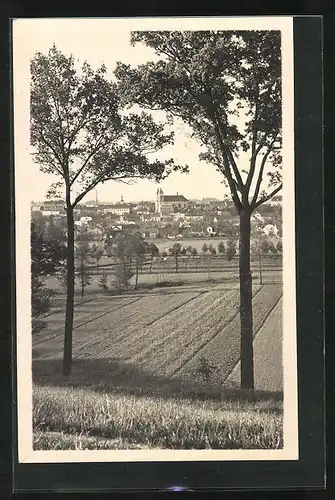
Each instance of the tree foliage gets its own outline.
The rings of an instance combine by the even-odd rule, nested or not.
[[[79,285],[81,289],[81,294],[84,298],[86,288],[92,283],[92,275],[90,272],[90,267],[92,267],[93,261],[92,249],[86,242],[80,241],[78,245],[75,250],[75,264],[76,268],[75,275],[75,279]]]
[[[181,254],[182,256],[182,245],[179,243],[174,243],[174,245],[168,249],[169,252],[171,256],[173,256],[175,259],[175,268],[176,272],[178,272],[178,268],[179,258]]]
[[[147,249],[150,256],[150,266],[149,271],[151,275],[152,269],[153,260],[156,256],[156,259],[159,255],[159,250],[158,248],[155,244],[151,242],[152,243],[147,243]]]
[[[46,237],[44,233],[37,233],[33,223],[31,226],[31,271],[33,276],[42,277],[54,275],[61,269],[66,259],[66,247],[63,241]]]
[[[43,279],[47,276],[55,275],[63,265],[66,257],[66,250],[64,244],[56,240],[45,239],[43,233],[38,233],[34,224],[31,224],[31,288],[32,322],[32,329],[33,333],[41,331],[46,325],[42,318],[44,314],[50,310],[55,293],[54,291],[46,287]]]
[[[231,261],[236,255],[236,245],[234,240],[228,240],[226,247],[226,252],[225,252],[227,261]]]
[[[132,32],[131,44],[141,42],[152,48],[160,58],[158,62],[149,62],[134,68],[119,62],[116,72],[125,101],[138,104],[145,108],[165,110],[169,116],[182,119],[205,148],[200,159],[215,165],[223,175],[230,189],[235,206],[239,211],[246,206],[253,210],[281,189],[281,155],[276,146],[281,144],[281,48],[280,31],[223,31],[145,32]],[[245,168],[239,168],[237,163],[243,156],[249,158]],[[267,172],[268,182],[263,181]]]
[[[178,169],[172,159],[161,161],[149,161],[148,155],[173,142],[173,132],[165,133],[165,124],[155,122],[149,113],[122,113],[116,85],[106,78],[106,67],[103,65],[95,71],[86,62],[79,68],[73,56],[66,57],[54,45],[46,55],[38,52],[31,62],[31,143],[34,148],[34,158],[43,172],[59,175],[63,179],[51,186],[50,195],[56,194],[65,181],[74,194],[71,203],[74,208],[97,184],[111,179],[118,181],[149,177],[159,181],[173,169]]]
[[[223,255],[225,254],[225,245],[223,241],[220,241],[218,245],[218,252]]]

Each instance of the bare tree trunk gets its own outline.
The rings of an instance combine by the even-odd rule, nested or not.
[[[84,297],[85,288],[84,279],[84,259],[83,248],[81,248],[81,283],[81,295],[83,299]]]
[[[261,255],[260,248],[258,252],[259,268],[260,282],[261,286],[263,284],[262,273],[262,264]]]
[[[139,265],[138,258],[136,258],[136,272],[135,285],[135,289],[139,288],[138,287],[138,281],[139,269]]]
[[[175,265],[176,273],[178,273],[178,257],[176,254],[175,259]]]
[[[71,374],[72,364],[72,339],[73,331],[74,309],[74,287],[75,283],[74,262],[74,219],[72,206],[71,206],[69,194],[67,194],[67,270],[67,285],[66,308],[64,339],[63,362],[63,375],[67,376]]]
[[[239,255],[240,298],[240,311],[241,333],[241,388],[254,390],[254,373],[253,350],[253,324],[252,301],[252,279],[250,265],[250,247],[251,215],[250,211],[246,209],[242,209],[240,213],[240,232]]]

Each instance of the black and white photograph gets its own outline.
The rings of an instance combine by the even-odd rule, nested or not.
[[[13,28],[14,161],[15,185],[17,398],[19,462],[68,462],[252,460],[299,460],[296,330],[293,35],[293,17],[187,18],[63,18],[15,19]]]

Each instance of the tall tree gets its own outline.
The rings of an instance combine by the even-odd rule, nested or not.
[[[224,255],[226,250],[225,245],[223,241],[220,241],[218,245],[218,250],[219,254]]]
[[[93,260],[92,256],[91,249],[87,242],[79,240],[75,249],[75,280],[78,279],[81,290],[81,295],[83,299],[85,295],[85,289],[91,284],[92,280],[92,275],[90,272],[90,268],[92,268]]]
[[[99,263],[103,255],[103,249],[101,245],[93,244],[90,250],[90,254],[95,261],[96,262],[97,270],[99,269]]]
[[[177,274],[178,272],[178,270],[179,258],[182,253],[182,247],[180,243],[176,243],[168,250],[172,257],[173,256],[175,259],[175,270]]]
[[[57,175],[60,179],[50,187],[50,196],[59,195],[58,189],[63,191],[67,220],[67,294],[63,362],[63,375],[71,374],[72,358],[72,341],[74,306],[74,209],[83,198],[99,184],[111,180],[124,183],[137,178],[147,178],[159,181],[173,169],[178,169],[172,159],[161,161],[148,159],[148,155],[173,142],[173,132],[165,133],[165,125],[154,121],[150,114],[122,113],[119,96],[115,84],[107,79],[105,65],[94,71],[86,61],[80,69],[73,56],[65,56],[54,45],[47,54],[36,53],[31,62],[31,144],[34,150],[33,155],[42,172]]]
[[[263,250],[263,246],[265,239],[264,234],[261,227],[259,226],[252,229],[251,233],[252,241],[251,250],[253,250],[256,257],[258,261],[259,273],[260,284],[262,285],[263,283],[262,260]]]
[[[140,233],[136,233],[132,235],[131,242],[131,251],[134,257],[135,261],[135,289],[139,288],[138,287],[138,283],[139,271],[142,267],[147,255],[148,251],[150,251],[150,244],[148,245],[145,241],[143,237]],[[152,261],[152,256],[151,259]]]
[[[147,244],[147,250],[150,256],[150,265],[149,272],[151,275],[152,271],[152,266],[154,257],[158,257],[159,255],[159,251],[158,247],[152,242]]]
[[[114,276],[117,286],[119,293],[124,289],[128,288],[131,277],[132,279],[133,273],[131,267],[131,258],[133,254],[132,243],[132,235],[125,232],[120,232],[114,237],[111,247],[111,254],[116,260],[114,267]]]
[[[201,159],[217,167],[229,188],[236,209],[239,215],[240,234],[239,263],[240,290],[241,350],[241,387],[247,389],[254,389],[253,348],[252,282],[250,266],[250,223],[252,211],[281,190],[281,40],[279,31],[194,31],[172,32],[132,32],[131,44],[139,42],[151,47],[159,58],[158,62],[149,62],[134,68],[119,62],[116,73],[123,93],[129,103],[136,103],[145,108],[164,110],[171,117],[183,120],[191,129],[194,137],[201,143],[205,150],[201,155]]]

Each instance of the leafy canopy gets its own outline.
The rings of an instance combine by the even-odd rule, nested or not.
[[[158,62],[149,62],[134,68],[119,62],[115,73],[119,80],[119,86],[123,96],[123,101],[131,105],[136,103],[144,108],[164,110],[168,117],[180,118],[193,130],[193,135],[204,147],[201,159],[216,166],[229,186],[234,203],[238,211],[245,209],[253,210],[281,189],[281,52],[280,31],[178,31],[172,32],[132,32],[131,43],[143,43],[152,48],[160,58]],[[262,182],[267,173],[268,183]],[[248,165],[244,169],[239,163]]]
[[[94,71],[86,61],[79,69],[73,56],[66,57],[54,45],[46,55],[38,52],[31,61],[31,144],[34,149],[34,159],[43,172],[59,175],[62,180],[53,184],[49,194],[53,196],[59,194],[59,189],[65,186],[68,193],[75,193],[70,202],[73,208],[90,191],[98,184],[111,179],[121,182],[129,182],[130,179],[147,178],[159,181],[175,169],[179,169],[172,159],[161,161],[155,159],[151,161],[147,157],[173,142],[173,132],[165,132],[165,123],[156,123],[150,114],[143,112],[138,114],[131,112],[124,114],[122,110],[116,84],[106,78],[106,69],[104,65]]]

